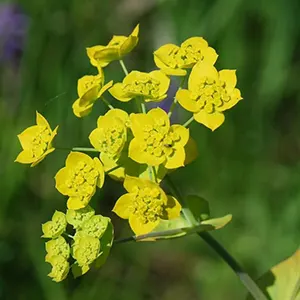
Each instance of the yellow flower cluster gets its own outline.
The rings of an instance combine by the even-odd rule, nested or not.
[[[242,99],[240,91],[236,88],[237,78],[234,70],[225,70],[217,71],[214,65],[218,57],[216,51],[201,37],[191,37],[178,46],[173,44],[164,45],[154,52],[154,62],[159,69],[147,73],[134,70],[129,73],[122,59],[137,46],[140,26],[138,24],[129,36],[114,36],[106,46],[98,45],[86,49],[91,65],[97,68],[97,74],[84,76],[78,80],[77,88],[78,98],[72,106],[75,116],[82,118],[89,114],[100,97],[110,110],[97,118],[96,128],[91,131],[88,138],[93,148],[73,147],[68,155],[64,167],[59,170],[55,176],[56,188],[61,194],[68,197],[66,214],[56,211],[51,220],[42,225],[43,237],[51,240],[46,243],[46,261],[52,265],[52,271],[48,274],[55,281],[64,280],[71,267],[74,277],[82,275],[88,271],[92,265],[101,266],[105,261],[113,242],[113,227],[109,218],[96,214],[89,204],[98,189],[103,188],[105,175],[122,182],[127,192],[117,200],[112,211],[121,218],[127,220],[135,235],[146,235],[166,226],[172,226],[181,218],[182,206],[174,196],[167,195],[160,185],[165,176],[176,169],[184,166],[196,159],[198,153],[195,141],[191,138],[188,126],[193,119],[214,131],[225,121],[224,111],[229,109]],[[37,112],[36,124],[26,129],[18,136],[23,150],[16,159],[17,162],[36,165],[55,149],[52,144],[57,131],[57,126],[53,131],[45,118]],[[160,102],[168,96],[171,76],[182,76],[183,80],[177,92],[171,109],[167,112],[159,107],[147,110],[147,102]],[[112,80],[105,83],[104,68],[115,60],[119,61],[125,75],[123,81],[113,84]],[[107,91],[115,99],[122,102],[136,101],[139,110],[129,114],[122,109],[114,108],[104,96]],[[183,124],[174,124],[169,120],[177,102],[185,109],[193,114],[189,120]],[[93,157],[82,152],[94,152]],[[73,236],[70,232],[68,224],[72,226]],[[185,88],[185,78],[188,83]],[[187,220],[178,223],[185,224]]]

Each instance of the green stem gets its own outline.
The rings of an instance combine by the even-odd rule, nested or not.
[[[75,147],[70,150],[74,151],[89,152],[100,152],[99,150],[92,148],[76,147]]]
[[[129,74],[127,69],[123,61],[124,60],[119,60],[119,62],[126,76]]]
[[[175,108],[178,101],[177,100],[175,96],[174,99],[174,100],[172,104],[168,113],[168,117],[171,118],[172,112],[173,114],[174,108]],[[182,89],[183,86],[186,78],[186,76],[182,77],[179,88],[178,90]]]
[[[112,110],[113,109],[115,108],[109,103],[109,101],[104,98],[104,96],[101,97],[101,98],[104,103],[108,106],[108,108]]]
[[[267,300],[267,298],[260,289],[255,282],[242,268],[238,263],[220,243],[216,240],[207,232],[198,232],[198,235],[208,244],[212,247],[215,251],[228,265],[235,273],[238,277],[242,283],[252,296],[257,300]],[[194,221],[195,219],[192,214],[190,210],[186,205],[183,198],[178,190],[168,175],[166,177],[166,181],[171,191],[183,205],[183,209],[182,210],[184,215],[186,219],[191,225],[191,226],[195,224]]]
[[[188,127],[190,123],[194,120],[194,116],[193,116],[183,124],[184,127]]]
[[[116,166],[112,168],[105,172],[106,174],[110,174],[109,173],[114,171],[123,166],[119,165],[117,166]]]

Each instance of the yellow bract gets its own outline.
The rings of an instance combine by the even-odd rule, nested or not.
[[[202,61],[212,65],[216,62],[218,56],[216,52],[213,48],[209,47],[207,42],[201,37],[191,37],[182,43],[180,47],[176,45],[172,44],[167,44],[162,46],[154,52],[154,61],[158,68],[159,68],[168,75],[181,76],[185,76],[187,73],[185,69],[193,67],[197,62]]]
[[[196,64],[192,70],[188,83],[188,90],[184,89],[179,90],[176,94],[176,98],[181,105],[185,109],[194,113],[194,117],[197,122],[201,123],[212,130],[216,129],[224,122],[225,118],[223,112],[224,111],[229,109],[235,105],[242,99],[241,94],[239,89],[235,88],[237,80],[235,70],[221,70],[219,73],[212,65],[201,62]]]
[[[113,159],[117,159],[125,144],[127,139],[127,127],[129,120],[128,114],[124,111],[119,109],[112,109],[103,116],[99,116],[97,123],[97,128],[92,131],[89,137],[91,144],[98,150],[102,153],[104,153]]]
[[[124,79],[122,83],[116,83],[112,88],[108,89],[112,96],[120,101],[125,102],[131,101],[130,100],[135,97],[140,96],[147,102],[158,102],[166,98],[170,83],[170,79],[162,72],[158,70],[147,73],[137,71],[133,71],[127,75]]]
[[[132,32],[128,37],[124,36],[117,36],[116,34],[106,46],[100,45],[95,46],[87,48],[87,54],[89,58],[92,65],[96,67],[105,67],[111,62],[115,60],[119,60],[125,55],[132,51],[138,43],[139,25],[137,25]]]
[[[124,219],[129,219],[130,226],[136,235],[146,234],[152,231],[159,223],[161,219],[167,220],[179,217],[181,209],[181,206],[175,198],[171,196],[167,196],[158,184],[148,180],[144,180],[134,177],[126,176],[124,183],[124,186],[128,193],[120,197],[117,201],[113,209],[114,212],[120,217]]]
[[[78,80],[77,90],[79,98],[74,102],[72,107],[74,114],[78,117],[83,117],[89,114],[92,110],[94,104],[97,99],[101,97],[104,92],[112,86],[113,80],[104,85],[104,77],[102,69],[99,74],[94,76],[92,75],[88,75],[84,76]]]
[[[65,257],[61,255],[56,255],[58,256],[52,256],[48,258],[47,258],[46,262],[50,263],[52,265],[52,269],[48,276],[52,278],[53,281],[58,282],[62,281],[63,280],[67,277],[69,270],[69,263]]]
[[[130,114],[131,123],[131,127],[134,137],[129,146],[129,157],[139,163],[145,163],[152,166],[156,166],[163,164],[165,168],[172,169],[184,166],[185,156],[185,152],[184,147],[187,143],[189,139],[189,130],[180,125],[171,125],[168,116],[165,111],[159,108],[155,108],[150,110],[147,114]]]
[[[52,142],[57,132],[58,126],[52,131],[51,127],[45,118],[40,114],[36,111],[36,121],[37,125],[32,126],[25,129],[22,133],[17,136],[23,149],[23,151],[19,154],[15,160],[15,162],[26,164],[31,164],[31,168],[36,165],[45,158],[45,156],[54,151],[56,149],[52,146]]]
[[[89,156],[83,153],[77,152],[71,152],[68,156],[66,160],[66,167],[59,170],[55,177],[57,190],[64,195],[70,196],[67,203],[68,209],[77,210],[87,206],[91,198],[94,194],[96,190],[97,185],[100,189],[103,185],[104,181],[104,170],[102,164],[98,158],[93,159]]]

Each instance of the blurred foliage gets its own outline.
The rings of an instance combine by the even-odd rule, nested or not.
[[[61,147],[88,146],[88,135],[95,126],[97,117],[106,108],[99,102],[89,118],[79,120],[72,113],[71,105],[76,97],[76,85],[78,77],[95,72],[85,55],[85,47],[107,42],[113,34],[128,34],[137,23],[141,24],[140,43],[133,53],[124,59],[128,68],[149,71],[154,68],[152,52],[165,42],[179,43],[190,36],[203,36],[219,53],[218,68],[237,69],[238,81],[244,100],[228,113],[224,125],[214,133],[199,124],[192,124],[191,129],[199,147],[199,159],[183,170],[178,170],[171,175],[183,194],[196,194],[209,200],[212,217],[229,213],[233,214],[233,220],[228,226],[214,234],[248,271],[255,278],[279,261],[292,254],[299,245],[300,212],[300,140],[299,136],[300,114],[300,25],[299,20],[300,2],[296,0],[259,1],[225,0],[172,0],[150,1],[130,0],[90,1],[19,0],[19,4],[28,18],[29,24],[24,51],[19,65],[9,61],[0,64],[0,299],[78,300],[83,299],[162,299],[244,299],[246,291],[232,272],[199,237],[193,236],[164,242],[115,245],[106,264],[101,270],[75,280],[71,279],[62,284],[53,283],[46,275],[50,270],[44,259],[45,252],[39,225],[49,219],[55,209],[64,209],[66,199],[55,190],[53,177],[58,169],[63,166],[67,152],[57,151],[35,168],[12,163],[20,149],[16,135],[34,122],[35,109],[45,115],[53,127],[60,124],[57,142]],[[127,224],[109,213],[118,196],[123,193],[122,187],[108,179],[103,190],[94,197],[93,204],[103,214],[112,217],[118,237],[130,234]],[[123,75],[119,63],[114,63],[106,71],[106,79],[120,80]],[[181,122],[186,121],[190,115],[177,112]]]

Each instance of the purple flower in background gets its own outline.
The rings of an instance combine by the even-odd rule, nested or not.
[[[12,61],[17,64],[21,57],[23,51],[23,47],[25,39],[27,27],[27,18],[22,12],[19,6],[15,4],[8,4],[0,4],[0,62]]]

